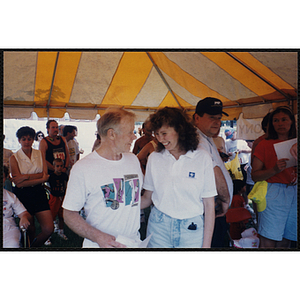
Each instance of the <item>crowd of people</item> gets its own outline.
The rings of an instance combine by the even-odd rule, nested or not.
[[[134,132],[135,114],[122,108],[109,108],[97,122],[97,137],[91,153],[82,159],[76,139],[77,127],[69,125],[59,125],[54,119],[46,122],[47,136],[27,126],[19,128],[16,135],[22,149],[14,153],[6,148],[3,154],[3,182],[4,186],[3,217],[3,248],[19,247],[20,233],[13,216],[19,216],[19,227],[27,230],[31,248],[51,244],[51,235],[55,232],[64,240],[68,239],[64,232],[64,224],[84,239],[82,248],[123,248],[138,244],[148,236],[147,248],[224,248],[228,246],[226,237],[240,239],[243,226],[227,222],[226,217],[229,210],[239,207],[247,209],[251,214],[260,239],[260,248],[289,248],[297,242],[297,166],[289,165],[286,158],[277,159],[274,145],[297,137],[294,115],[288,107],[278,107],[263,119],[262,126],[265,134],[255,141],[238,140],[236,131],[232,128],[225,130],[226,141],[219,136],[223,111],[222,100],[208,97],[198,102],[192,118],[178,108],[165,107],[150,115],[143,125],[143,134],[135,143],[134,149],[130,151],[133,142],[136,138]],[[265,209],[258,209],[248,196],[256,184],[265,181]],[[226,163],[236,160],[238,165],[239,178],[227,168]],[[297,147],[296,142],[289,151],[297,158]],[[36,235],[34,217],[40,225],[41,231]]]

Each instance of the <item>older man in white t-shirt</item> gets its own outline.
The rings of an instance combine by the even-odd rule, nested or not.
[[[63,204],[65,223],[76,233],[85,238],[83,247],[119,248],[126,246],[116,241],[119,236],[123,237],[135,241],[139,240],[141,188],[143,183],[143,176],[138,159],[133,153],[129,153],[132,142],[136,137],[133,132],[134,130],[134,114],[123,109],[110,109],[98,120],[97,124],[98,132],[101,138],[101,144],[99,148],[80,160],[73,166],[68,183],[67,189]],[[86,221],[77,213],[84,207],[86,216]]]

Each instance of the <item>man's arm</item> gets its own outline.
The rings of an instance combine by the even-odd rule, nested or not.
[[[222,212],[217,214],[216,217],[220,217],[225,215],[229,207],[230,200],[230,196],[226,180],[220,167],[216,166],[214,168],[214,172],[216,184],[217,191],[218,195],[218,199],[220,199],[220,203],[222,208]]]
[[[125,248],[126,246],[122,244],[115,241],[116,237],[105,233],[95,228],[90,225],[81,217],[77,211],[72,211],[65,209],[63,211],[64,220],[68,227],[72,230],[77,234],[84,238],[86,238],[98,244],[102,248]]]
[[[66,139],[63,137],[61,137],[63,141],[65,144],[65,160],[64,164],[65,164],[64,168],[61,170],[66,173],[70,164],[70,158],[68,145]]]
[[[211,246],[211,242],[213,234],[215,221],[214,201],[214,197],[210,197],[208,198],[203,198],[204,210],[204,230],[203,243],[202,248],[210,248]]]
[[[42,139],[39,145],[39,149],[43,154],[45,158],[46,156],[46,152],[48,148],[47,142],[43,139],[43,141]],[[45,160],[46,162],[47,168],[50,170],[54,171],[54,169],[53,165],[49,162]]]

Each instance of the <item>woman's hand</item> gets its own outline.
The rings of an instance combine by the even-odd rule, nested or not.
[[[47,182],[50,176],[51,175],[49,175],[45,173],[43,173],[43,182]]]
[[[279,173],[285,169],[287,165],[287,163],[286,162],[290,159],[285,158],[277,160],[276,165],[274,167],[274,171],[277,173]]]
[[[12,182],[17,186],[21,183],[28,179],[29,176],[27,174],[21,175],[22,174],[15,176],[12,177]]]

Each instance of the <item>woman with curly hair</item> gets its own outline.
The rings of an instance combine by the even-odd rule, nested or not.
[[[154,203],[148,222],[147,236],[152,235],[148,247],[153,248],[210,248],[215,218],[214,207],[214,196],[217,195],[212,162],[209,154],[204,149],[198,149],[198,136],[196,130],[185,113],[176,108],[165,107],[150,116],[151,127],[158,142],[157,149],[149,156],[146,169],[144,187],[145,191],[142,200],[141,208],[145,208]]]

